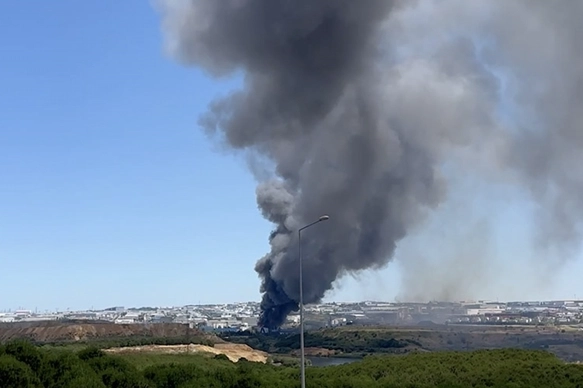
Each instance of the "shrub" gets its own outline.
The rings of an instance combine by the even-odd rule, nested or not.
[[[27,388],[32,388],[43,387],[40,381],[29,366],[23,362],[9,355],[3,354],[5,355],[0,355],[0,381],[2,387]]]

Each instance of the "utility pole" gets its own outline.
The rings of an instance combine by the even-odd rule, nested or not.
[[[301,388],[305,388],[305,361],[304,338],[304,313],[303,290],[303,270],[301,248],[301,234],[302,230],[306,229],[316,224],[329,219],[329,215],[322,215],[318,220],[311,223],[303,227],[298,230],[298,246],[299,268],[299,279],[300,309],[300,342],[301,364]]]

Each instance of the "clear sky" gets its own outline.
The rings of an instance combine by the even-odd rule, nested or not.
[[[267,238],[271,227],[256,209],[254,180],[243,158],[221,149],[197,128],[196,119],[212,99],[237,86],[237,80],[214,80],[191,68],[184,68],[164,54],[159,15],[147,0],[93,1],[64,0],[30,2],[7,0],[0,7],[0,189],[0,309],[26,308],[39,310],[101,308],[117,305],[136,306],[259,300],[259,281],[253,269],[256,260],[268,250]],[[527,257],[528,205],[506,199],[502,188],[499,197],[478,198],[470,205],[480,209],[489,201],[499,201],[498,209],[505,208],[504,216],[484,213],[492,232],[496,252],[472,275],[483,298],[568,298],[583,294],[581,260],[572,260],[553,271],[554,275],[547,283],[548,269]],[[327,300],[394,299],[402,290],[404,257],[440,239],[457,238],[459,234],[444,236],[439,233],[440,218],[436,216],[423,230],[404,243],[397,254],[397,262],[380,271],[366,273],[340,281]],[[447,266],[435,264],[442,271],[452,271]],[[462,279],[466,274],[462,271],[455,274]],[[456,268],[477,268],[471,264]],[[432,248],[423,253],[432,256]]]

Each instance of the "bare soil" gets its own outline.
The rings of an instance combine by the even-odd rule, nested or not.
[[[105,352],[117,354],[130,353],[145,353],[168,354],[203,353],[218,355],[222,354],[228,357],[232,362],[236,362],[242,358],[249,360],[247,361],[266,363],[268,358],[268,353],[253,349],[247,345],[239,344],[221,343],[223,344],[217,344],[213,347],[202,345],[193,344],[183,345],[153,345],[104,349]]]
[[[93,322],[87,321],[67,322],[50,321],[52,322],[29,322],[0,324],[0,343],[16,339],[28,339],[36,342],[45,343],[80,341],[103,340],[136,337],[171,338],[193,336],[202,336],[214,343],[224,342],[217,337],[200,331],[196,329],[189,329],[187,325],[166,323],[162,324],[117,324],[106,322]]]

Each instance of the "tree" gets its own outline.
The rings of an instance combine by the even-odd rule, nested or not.
[[[3,388],[39,388],[43,386],[29,366],[9,355],[4,355],[0,356],[0,383]]]

